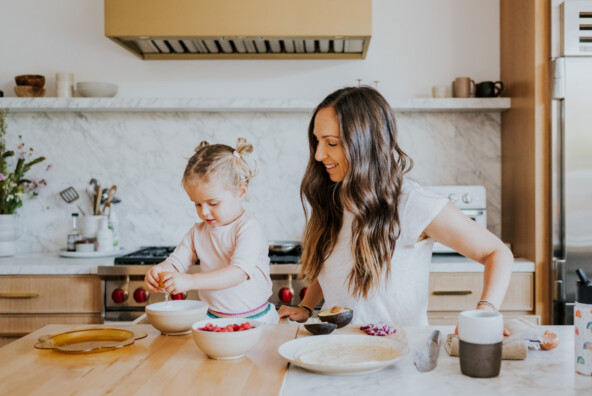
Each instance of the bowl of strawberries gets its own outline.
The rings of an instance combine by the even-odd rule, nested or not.
[[[199,349],[210,358],[215,359],[236,359],[244,357],[247,352],[257,344],[262,333],[264,324],[258,321],[241,318],[224,318],[222,319],[210,319],[198,321],[192,325],[192,334],[194,342]]]

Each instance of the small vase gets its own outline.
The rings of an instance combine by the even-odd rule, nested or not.
[[[23,235],[24,231],[20,225],[17,216],[14,214],[4,214],[0,216],[0,257],[14,256],[16,252],[16,241]]]

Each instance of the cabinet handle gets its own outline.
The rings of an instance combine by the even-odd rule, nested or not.
[[[25,336],[29,334],[29,332],[0,332],[0,337],[15,338],[20,338]]]
[[[434,295],[443,296],[448,296],[452,295],[455,296],[464,295],[468,295],[472,294],[472,290],[453,290],[449,291],[434,291],[433,293]]]
[[[28,299],[40,297],[38,293],[0,293],[0,298],[11,299]]]

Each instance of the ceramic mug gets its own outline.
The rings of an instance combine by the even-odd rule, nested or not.
[[[102,219],[106,216],[96,215],[88,215],[82,217],[83,221],[82,229],[82,233],[83,237],[88,238],[96,238],[97,234],[99,230]]]
[[[448,88],[444,85],[439,85],[437,86],[433,86],[432,89],[432,94],[433,98],[445,98],[449,96],[447,90],[448,92]]]
[[[500,96],[504,88],[504,84],[500,81],[493,82],[491,81],[485,81],[477,84],[475,94],[476,97],[496,97]]]
[[[458,325],[460,366],[462,374],[472,377],[481,378],[487,378],[496,377],[500,374],[502,355],[503,329],[503,315],[498,312],[479,310],[461,311],[459,318]]]
[[[474,96],[475,92],[475,84],[474,80],[473,80],[468,77],[457,77],[453,82],[453,96],[459,98],[467,98],[471,96]]]

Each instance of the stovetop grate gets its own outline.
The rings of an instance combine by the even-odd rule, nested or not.
[[[115,257],[114,262],[115,265],[154,265],[162,262],[175,250],[176,246],[156,246],[152,247],[147,247],[121,256]],[[270,264],[293,264],[298,262],[300,257],[300,248],[296,248],[284,253],[273,252],[269,252]]]

